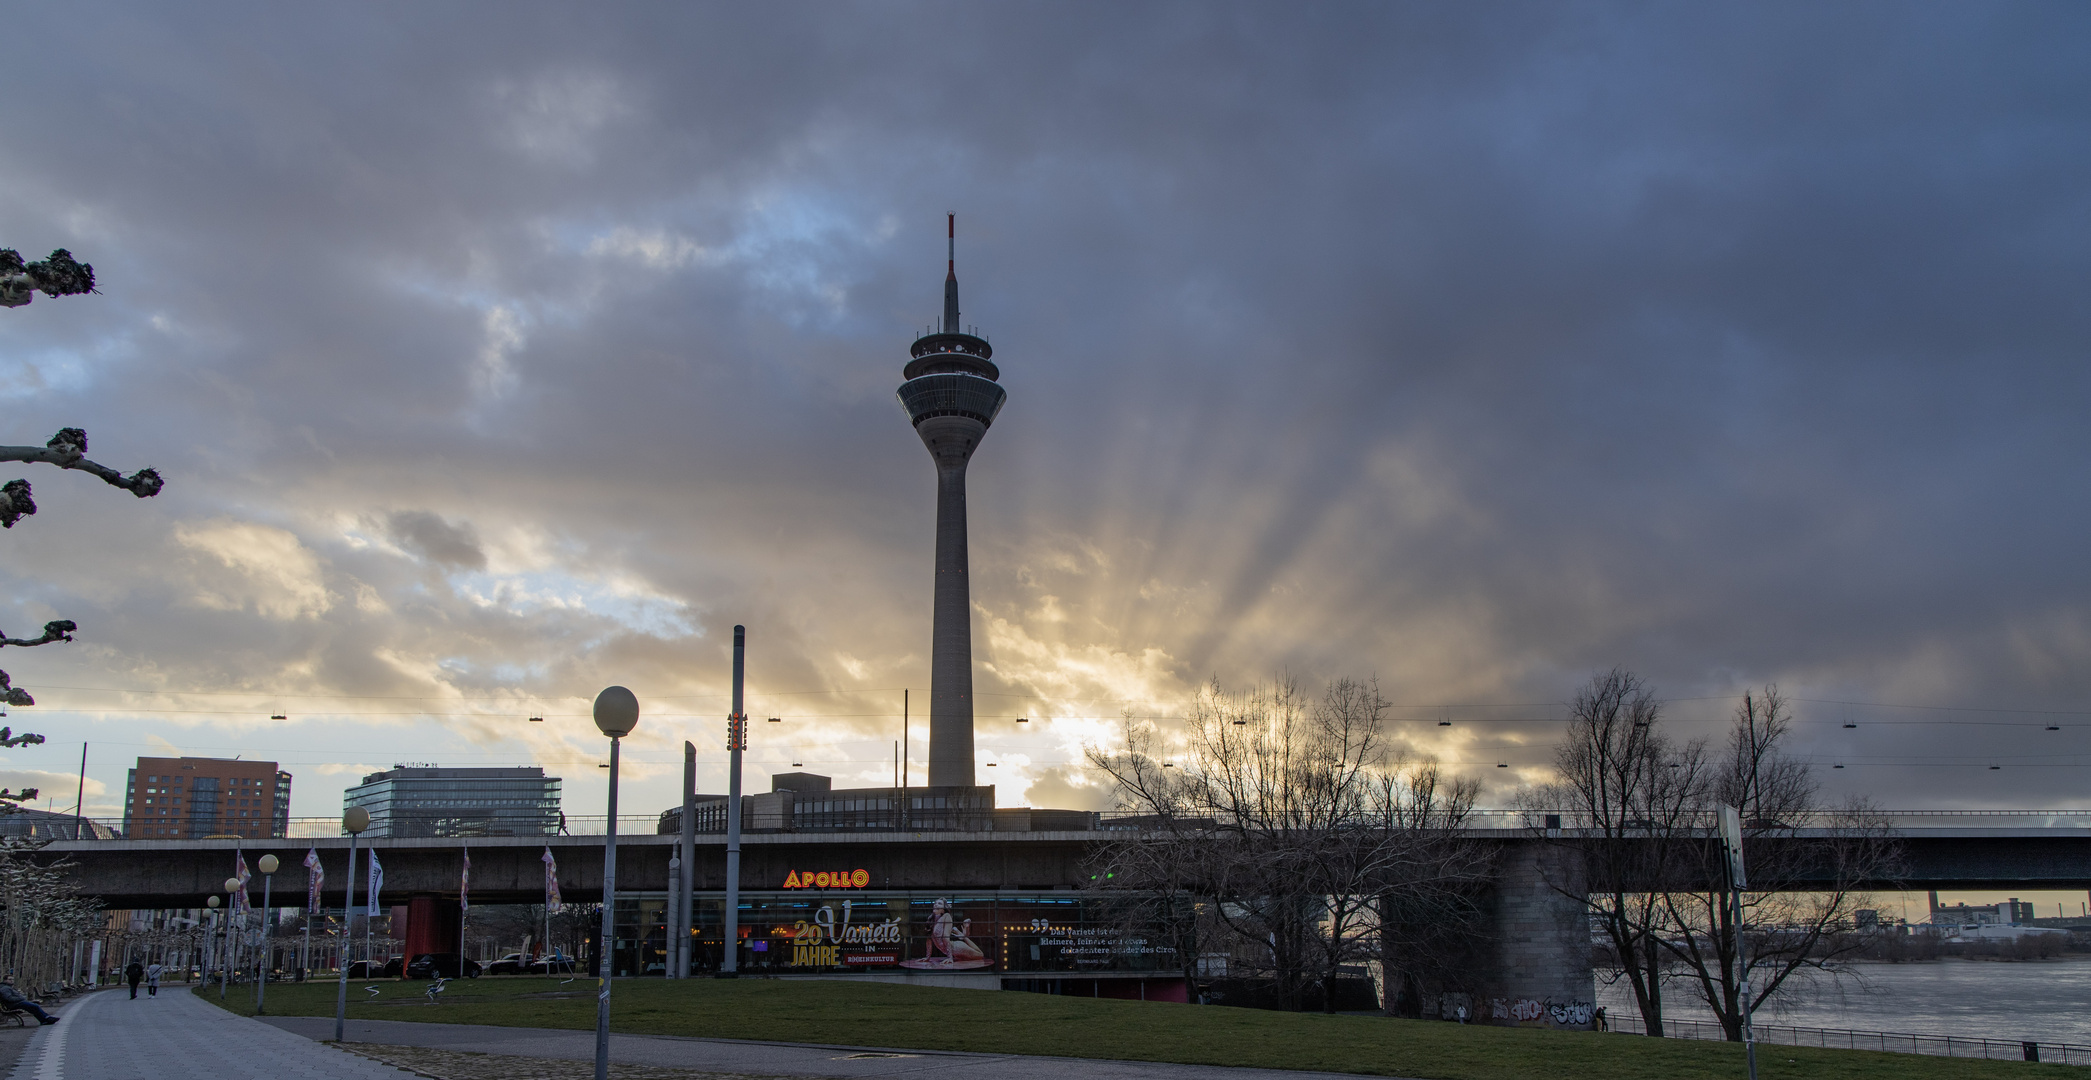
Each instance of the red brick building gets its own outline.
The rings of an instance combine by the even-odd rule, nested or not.
[[[140,757],[130,773],[125,798],[124,835],[131,838],[198,838],[211,836],[282,837],[288,828],[291,774],[279,771],[275,762],[193,757],[169,758]]]

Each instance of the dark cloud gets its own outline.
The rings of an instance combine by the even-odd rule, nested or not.
[[[387,526],[393,537],[409,550],[438,565],[461,570],[485,570],[488,560],[470,523],[453,524],[439,515],[425,511],[398,511],[387,516]]]
[[[351,712],[388,693],[489,719],[383,720],[463,753],[585,754],[587,731],[515,736],[499,717],[582,705],[611,680],[661,703],[660,754],[722,713],[723,628],[750,625],[756,686],[792,713],[772,751],[868,781],[887,774],[899,687],[925,682],[932,474],[891,397],[909,337],[937,308],[943,211],[959,210],[964,309],[993,336],[1012,397],[974,464],[973,539],[984,741],[1005,754],[1001,780],[1071,797],[1070,746],[1127,710],[1167,712],[1198,680],[1377,673],[1394,698],[1424,704],[1559,702],[1594,668],[1634,666],[1675,698],[1680,723],[1705,727],[1742,687],[1775,681],[1806,700],[1979,707],[1968,714],[1805,703],[1804,747],[1844,784],[1894,804],[2071,800],[2091,729],[2050,732],[2002,709],[2079,709],[2086,696],[2086,263],[2084,13],[2064,5],[1324,7],[785,5],[757,9],[368,7],[325,13],[242,6],[31,11],[11,19],[20,85],[82,87],[13,113],[0,133],[0,243],[37,253],[63,245],[96,265],[104,293],[0,313],[0,389],[21,443],[83,425],[103,461],[165,470],[168,492],[144,504],[62,477],[36,477],[42,513],[6,537],[14,623],[78,617],[83,640],[46,660],[45,683],[310,693]],[[1447,757],[1538,767],[1548,729],[1465,711]],[[338,765],[342,738],[282,732],[271,738]],[[1068,717],[1022,735],[1004,724],[1019,712]]]

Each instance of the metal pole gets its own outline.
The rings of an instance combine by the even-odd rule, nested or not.
[[[358,833],[350,832],[351,840],[346,878],[346,891],[340,955],[338,959],[339,970],[336,1023],[334,1041],[338,1043],[344,1041],[348,978],[347,942],[351,933],[355,900],[355,880],[356,852]]]
[[[272,874],[264,874],[265,887],[264,904],[262,919],[263,943],[262,953],[263,961],[257,965],[256,1004],[256,1015],[265,1015],[265,987],[269,970],[272,966],[272,943],[268,925],[268,915],[272,898]]]
[[[220,1001],[225,999],[229,982],[229,975],[233,960],[233,943],[230,932],[230,908],[231,898],[228,894],[228,905],[219,921],[219,933],[221,954],[219,958],[220,986]]]
[[[900,828],[904,830],[908,827],[908,817],[910,750],[910,707],[909,690],[903,689],[903,738],[901,746],[901,803],[899,821]]]
[[[79,841],[87,838],[84,830],[84,775],[86,766],[88,750],[88,743],[83,740],[83,747],[79,778],[78,796],[76,802],[76,827],[75,840]]]
[[[614,910],[620,737],[612,736],[608,796],[608,820],[603,877],[603,898],[599,950],[599,986],[596,1025],[595,1080],[608,1080],[609,1050],[609,1019],[614,928]]]
[[[1749,1080],[1757,1080],[1757,1069],[1755,1055],[1755,1044],[1750,996],[1751,990],[1743,925],[1743,909],[1740,889],[1731,885],[1730,893],[1734,914],[1734,931],[1736,935],[1736,953],[1740,979],[1740,999],[1743,1041],[1745,1046]]]
[[[1743,846],[1743,825],[1740,806],[1722,805],[1719,809],[1719,830],[1723,838],[1725,876],[1732,913],[1732,925],[1735,936],[1735,952],[1739,986],[1739,1002],[1742,1040],[1745,1046],[1749,1080],[1757,1080],[1754,1034],[1751,1019],[1750,985],[1741,895],[1748,887]]]
[[[727,806],[727,843],[725,877],[725,903],[720,978],[737,978],[739,923],[738,911],[742,833],[742,763],[741,732],[745,730],[743,693],[744,679],[745,626],[735,625],[732,669],[732,715],[735,727],[730,727],[729,766],[729,796]]]
[[[694,812],[696,749],[693,743],[686,741],[681,827],[680,832],[682,870],[678,890],[678,924],[679,962],[676,966],[677,978],[688,978],[692,968],[695,869],[694,846],[695,833]]]

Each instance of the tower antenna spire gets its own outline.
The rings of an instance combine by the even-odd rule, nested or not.
[[[947,280],[945,286],[943,333],[960,333],[957,283],[955,273],[955,212],[947,213]]]

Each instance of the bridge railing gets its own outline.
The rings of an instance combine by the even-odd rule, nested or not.
[[[281,838],[321,838],[346,836],[341,827],[341,818],[337,815],[324,817],[294,817],[289,819]],[[570,816],[551,833],[513,835],[602,835],[607,832],[608,816]],[[92,826],[102,826],[121,838],[160,841],[201,840],[203,836],[164,837],[147,835],[127,836],[122,818],[88,818],[91,826],[85,831],[91,840],[97,832]],[[653,814],[637,815],[618,815],[619,835],[654,835],[658,830],[658,816]],[[73,825],[68,820],[47,825],[40,820],[30,827],[38,830],[33,835],[39,838],[50,836],[60,839],[73,839]],[[4,828],[5,819],[0,817],[0,828]]]
[[[1879,813],[1897,829],[1953,829],[2076,828],[2091,829],[2091,808],[2052,810],[1886,810]],[[1546,812],[1500,809],[1473,810],[1468,820],[1471,828],[1484,831],[1516,831],[1544,824]],[[284,838],[342,837],[339,816],[290,818]],[[20,831],[39,838],[74,839],[72,819],[39,819],[21,826]],[[568,835],[592,836],[606,833],[608,817],[600,815],[568,815],[561,831]],[[618,816],[619,835],[654,835],[658,830],[658,814],[635,814]],[[1096,824],[1103,829],[1135,827],[1152,816],[1132,812],[1104,811],[1097,814]],[[89,818],[89,839],[103,831],[127,839],[122,818]],[[1832,824],[1831,813],[1802,814],[1786,824],[1801,828]],[[203,839],[199,837],[160,837],[141,835],[133,838],[147,840]],[[0,832],[8,831],[6,819],[0,816]],[[1573,825],[1574,815],[1563,813],[1563,821]]]
[[[1895,829],[1958,828],[2091,828],[2091,808],[2022,810],[2006,809],[1951,810],[1947,809],[1889,810],[1875,812]],[[1487,831],[1520,830],[1544,826],[1549,816],[1557,814],[1564,824],[1573,827],[1577,816],[1567,811],[1500,809],[1478,809],[1470,812],[1467,821],[1471,828]],[[1838,823],[1839,812],[1826,810],[1796,814],[1781,824],[1797,828],[1827,827]],[[1107,811],[1099,815],[1101,824],[1108,829],[1114,824],[1128,826],[1153,816],[1134,812]]]
[[[2091,1046],[2032,1040],[1771,1025],[1752,1025],[1756,1041],[1761,1044],[1868,1050],[1991,1060],[2036,1060],[2050,1063],[2091,1064]],[[1664,1018],[1665,1031],[1668,1037],[1719,1041],[1727,1039],[1724,1028],[1716,1021]],[[1629,1034],[1646,1034],[1641,1019],[1635,1016],[1623,1015],[1610,1018],[1611,1031]]]

